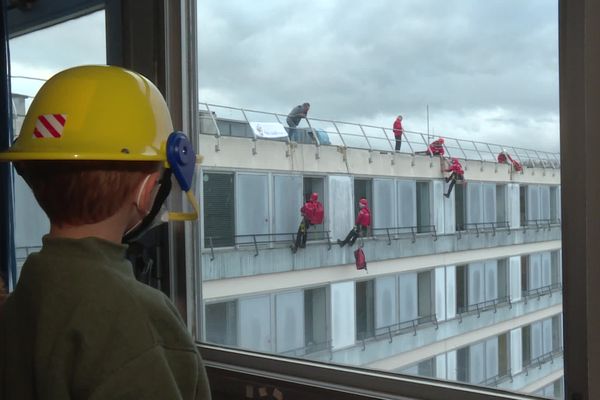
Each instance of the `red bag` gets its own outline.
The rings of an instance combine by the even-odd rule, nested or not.
[[[354,255],[355,259],[356,267],[357,270],[363,270],[361,269],[367,270],[367,264],[365,255],[362,249],[363,248],[358,248],[358,249],[354,251]]]
[[[318,225],[323,223],[324,217],[324,208],[322,203],[321,202],[317,202],[314,208],[313,215],[311,219],[311,224],[314,225]]]

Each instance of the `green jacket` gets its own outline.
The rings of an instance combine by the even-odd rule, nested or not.
[[[165,295],[135,280],[131,265],[124,257],[126,247],[95,238],[88,238],[76,240],[44,237],[42,250],[38,253],[30,255],[24,264],[16,290],[10,296],[0,314],[0,399],[210,399],[209,387],[202,361],[176,309]]]

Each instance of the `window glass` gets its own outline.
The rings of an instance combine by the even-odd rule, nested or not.
[[[15,136],[19,135],[24,118],[33,98],[46,80],[56,73],[71,66],[90,64],[106,64],[105,11],[99,11],[92,14],[64,22],[54,26],[11,39],[9,43],[11,62],[10,67],[13,108],[13,125]],[[37,203],[28,186],[16,172],[14,178],[15,247],[18,273],[27,256],[41,247],[41,237],[49,231],[49,221]],[[83,30],[86,35],[80,35]]]
[[[209,0],[198,3],[199,103],[199,148],[203,156],[204,236],[201,251],[205,316],[205,340],[216,341],[215,332],[236,331],[235,340],[224,332],[219,343],[310,360],[467,383],[530,394],[554,390],[556,378],[562,373],[562,353],[543,358],[561,337],[557,325],[561,315],[560,254],[560,177],[558,147],[558,3],[503,1],[398,2],[388,1],[347,5],[338,1],[236,3]],[[324,223],[309,227],[307,246],[294,248],[292,239],[301,229],[299,207],[316,191],[324,205]],[[371,213],[368,232],[353,232],[361,198],[367,199]],[[218,251],[207,247],[209,233],[237,239],[212,244]],[[454,177],[447,169],[454,157],[462,165]],[[531,374],[532,359],[542,367]]]

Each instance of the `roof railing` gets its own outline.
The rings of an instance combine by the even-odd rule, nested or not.
[[[365,149],[371,152],[376,151],[395,154],[395,140],[392,129],[378,126],[342,121],[308,117],[302,119],[301,124],[307,126],[291,127],[299,129],[305,136],[301,142],[315,144],[318,158],[318,147],[330,145],[353,149]],[[209,127],[201,123],[201,134],[209,134],[217,137],[216,151],[220,151],[220,137],[226,136],[248,137],[254,141],[253,154],[256,150],[256,140],[264,140],[256,136],[249,126],[250,122],[277,122],[289,129],[286,122],[287,115],[270,112],[238,108],[207,103],[199,103],[200,119],[211,122]],[[498,154],[503,151],[507,151],[511,157],[525,167],[560,168],[560,154],[514,146],[454,138],[443,136],[445,140],[444,148],[447,156],[476,161],[485,162],[496,162]],[[439,136],[415,131],[403,130],[402,143],[407,145],[399,152],[413,155],[427,151],[429,144]],[[243,129],[231,126],[224,130],[227,124],[248,125]],[[322,143],[317,132],[327,137],[327,143]],[[280,139],[290,144],[289,137]]]

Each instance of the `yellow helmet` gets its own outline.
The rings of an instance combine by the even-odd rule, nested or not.
[[[44,84],[34,99],[28,111],[18,138],[8,151],[0,152],[0,161],[33,160],[102,160],[125,161],[166,161],[166,142],[173,129],[170,113],[163,97],[155,85],[142,75],[119,67],[109,66],[79,66],[61,72],[55,75]]]

